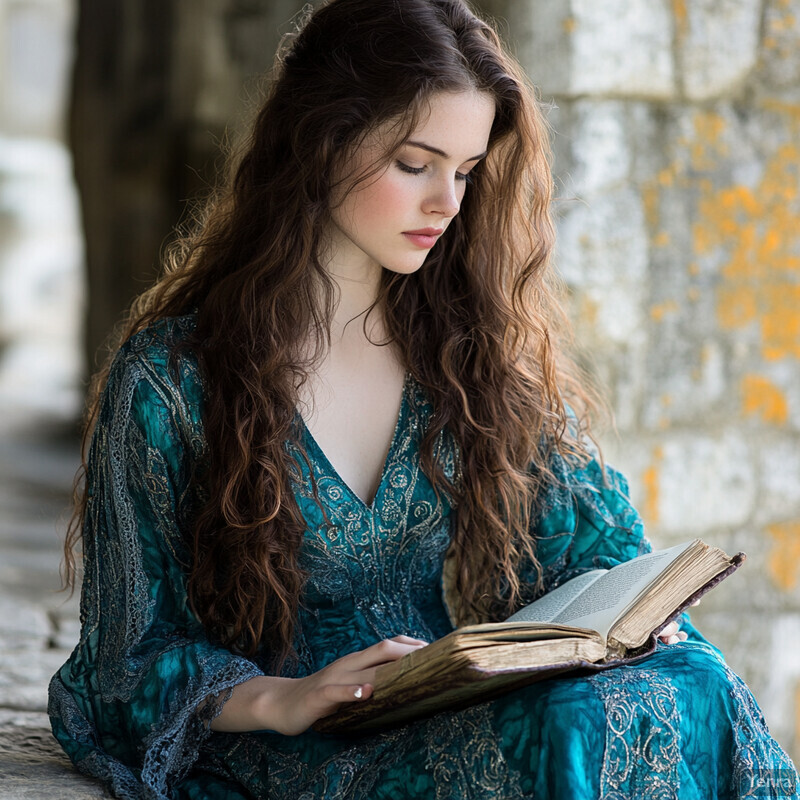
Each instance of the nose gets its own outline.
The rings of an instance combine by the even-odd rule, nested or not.
[[[433,185],[423,204],[423,211],[427,213],[436,214],[449,218],[455,216],[459,211],[462,194],[455,178],[442,178]]]

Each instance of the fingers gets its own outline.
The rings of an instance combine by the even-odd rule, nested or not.
[[[413,644],[423,646],[429,643],[424,640],[403,635],[399,635],[392,638],[388,641],[394,641],[407,644]]]
[[[376,668],[382,664],[390,663],[426,645],[426,641],[406,636],[398,636],[391,639],[385,639],[363,650],[351,653],[336,660],[315,675],[317,685],[320,693],[318,697],[327,706],[366,699],[372,695]]]
[[[391,639],[385,639],[363,650],[348,655],[338,660],[352,670],[363,670],[397,660],[408,653],[412,652],[424,646],[428,643],[408,636],[399,636]]]
[[[687,640],[688,636],[685,632],[679,630],[679,624],[675,621],[671,622],[662,629],[658,635],[658,637],[664,644],[673,644]]]
[[[668,638],[678,633],[679,627],[678,623],[675,620],[669,623],[660,631],[659,636],[661,638]]]
[[[356,683],[352,684],[328,684],[321,689],[325,702],[333,704],[338,704],[368,699],[373,694],[373,686],[369,683]]]
[[[293,735],[304,731],[318,719],[334,713],[342,704],[362,701],[370,698],[373,693],[376,666],[391,662],[426,645],[426,641],[406,636],[398,636],[391,639],[386,639],[360,651],[343,656],[317,672],[296,681],[292,697],[287,699],[289,711],[281,732]]]

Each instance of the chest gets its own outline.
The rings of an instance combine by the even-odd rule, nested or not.
[[[312,662],[318,652],[342,654],[411,629],[423,638],[443,636],[451,627],[441,603],[441,579],[444,556],[450,541],[453,505],[447,492],[436,492],[420,463],[420,446],[429,423],[430,405],[411,375],[404,380],[401,406],[375,497],[367,505],[340,476],[306,426],[297,441],[287,442],[288,453],[296,464],[293,480],[294,495],[307,526],[300,554],[300,565],[309,577],[304,589],[302,626]],[[453,462],[450,437],[443,435],[433,446],[447,477],[451,479]]]
[[[338,363],[332,358],[316,373],[312,375],[304,388],[303,418],[310,433],[340,478],[367,505],[371,504],[379,485],[398,419],[405,383],[405,372],[394,359],[382,358],[362,358],[358,364]]]

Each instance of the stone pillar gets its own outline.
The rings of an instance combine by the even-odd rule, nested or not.
[[[559,231],[557,264],[572,293],[572,313],[587,362],[609,390],[620,437],[606,437],[607,455],[631,477],[633,498],[644,513],[654,542],[666,546],[698,535],[730,551],[747,550],[750,561],[738,575],[707,598],[693,616],[751,685],[780,741],[800,759],[800,190],[800,0],[528,0],[509,4],[506,11],[520,58],[552,108]]]
[[[76,197],[72,183],[70,157],[64,141],[64,117],[69,66],[72,58],[73,3],[69,0],[0,0],[0,404],[7,416],[11,407],[30,412],[72,417],[81,404],[76,380],[81,368],[78,349],[82,293],[82,254]]]
[[[90,365],[97,365],[96,352],[133,297],[145,289],[158,274],[161,252],[190,201],[209,190],[221,165],[220,144],[241,129],[249,97],[257,102],[260,76],[270,67],[281,33],[289,28],[288,22],[303,4],[294,0],[81,0],[70,129],[86,233],[89,294],[86,346]]]

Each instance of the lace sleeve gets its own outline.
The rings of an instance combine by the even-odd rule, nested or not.
[[[172,786],[189,770],[209,732],[209,725],[236,684],[262,673],[255,664],[211,643],[188,606],[182,563],[186,562],[181,530],[191,500],[189,479],[200,436],[189,399],[193,369],[183,370],[184,384],[172,382],[164,360],[148,358],[141,350],[126,346],[120,351],[109,378],[89,456],[87,515],[84,528],[84,578],[81,601],[82,636],[79,645],[51,682],[49,711],[55,736],[80,770],[104,780],[118,798],[169,798]]]

